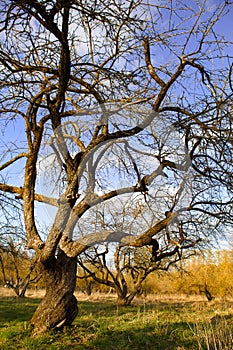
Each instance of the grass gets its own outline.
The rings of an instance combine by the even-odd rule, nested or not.
[[[63,350],[67,349],[112,350],[120,350],[124,349],[137,350],[155,349],[162,350],[195,350],[199,349],[216,350],[227,350],[233,349],[233,338],[232,334],[233,326],[231,315],[233,311],[233,303],[194,301],[186,300],[181,301],[165,300],[136,300],[132,306],[124,307],[117,306],[114,298],[83,300],[79,302],[79,314],[71,328],[67,328],[62,332],[50,332],[45,335],[35,339],[31,338],[28,326],[28,322],[40,300],[35,298],[18,299],[13,297],[0,297],[0,349],[31,349],[56,349]]]

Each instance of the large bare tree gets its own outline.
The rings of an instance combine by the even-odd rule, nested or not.
[[[76,257],[91,246],[105,241],[140,247],[152,243],[151,239],[162,240],[169,251],[179,254],[182,249],[206,242],[232,220],[232,164],[231,107],[232,95],[230,43],[216,31],[231,8],[231,2],[222,1],[210,8],[205,1],[193,3],[164,1],[150,4],[142,1],[119,1],[33,0],[10,1],[1,0],[0,57],[1,94],[0,99],[1,126],[1,193],[23,202],[25,227],[29,249],[33,249],[46,286],[46,294],[31,320],[35,335],[49,328],[58,328],[71,324],[78,312],[77,301],[74,295],[76,279]],[[150,226],[140,225],[140,215],[134,218],[138,226],[137,235],[131,235],[127,229],[116,231],[109,226],[95,231],[87,213],[93,208],[105,202],[114,202],[118,198],[119,202],[141,200],[147,207],[146,218]],[[51,222],[46,235],[40,225],[47,209]],[[89,228],[88,235],[82,237],[78,228],[82,222]]]

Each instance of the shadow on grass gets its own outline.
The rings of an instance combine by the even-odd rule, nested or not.
[[[84,350],[148,350],[194,350],[198,349],[197,337],[194,335],[196,313],[200,314],[199,307],[196,311],[196,306],[189,303],[173,303],[133,304],[129,306],[117,306],[114,300],[94,301],[79,301],[79,307],[80,311],[72,327],[66,329],[62,332],[49,332],[43,336],[36,339],[30,338],[30,331],[26,328],[24,323],[29,321],[41,299],[33,299],[29,298],[21,299],[5,297],[0,299],[0,338],[2,337],[2,348],[0,343],[0,350],[5,349],[32,349],[65,350],[71,349]],[[208,307],[202,313],[211,314]]]
[[[2,297],[4,298],[0,298],[0,327],[4,327],[4,324],[11,322],[22,322],[30,320],[35,310],[40,302],[40,299],[23,298],[11,297]]]
[[[79,345],[71,342],[69,346],[76,349],[97,350],[120,350],[124,349],[129,350],[144,350],[148,349],[153,350],[172,350],[177,349],[184,350],[196,350],[198,345],[196,341],[192,337],[188,325],[181,322],[172,325],[172,328],[168,329],[157,329],[152,325],[148,325],[130,327],[130,329],[121,330],[101,329],[98,330],[94,325],[92,329],[90,325],[86,328],[89,329],[88,340]],[[78,328],[75,332],[79,332]]]
[[[80,336],[83,340],[81,345],[70,344],[70,346],[77,349],[100,350],[109,349],[120,350],[124,349],[135,350],[147,349],[156,350],[172,350],[177,349],[184,350],[196,350],[198,345],[191,330],[195,325],[183,321],[179,321],[175,322],[172,316],[168,319],[160,318],[156,311],[161,311],[165,309],[165,304],[158,306],[157,304],[144,307],[132,305],[125,307],[123,306],[117,307],[114,303],[106,305],[101,303],[94,305],[87,302],[82,302],[80,306],[81,316],[76,319],[73,332]],[[172,312],[184,309],[177,304]],[[171,305],[167,305],[167,312]]]

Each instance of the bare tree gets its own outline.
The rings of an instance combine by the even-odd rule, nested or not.
[[[141,247],[161,238],[175,254],[186,248],[195,246],[223,231],[222,227],[232,221],[232,150],[231,109],[232,97],[231,66],[227,41],[218,34],[215,25],[224,20],[224,16],[231,7],[231,2],[222,2],[211,9],[199,1],[191,7],[181,2],[165,2],[157,5],[136,1],[115,2],[62,0],[40,1],[9,1],[1,0],[0,69],[1,83],[0,108],[2,127],[1,181],[0,190],[13,195],[23,202],[25,226],[29,249],[36,251],[36,260],[44,279],[46,294],[31,320],[36,335],[50,328],[60,328],[72,323],[78,312],[77,301],[73,294],[75,289],[77,256],[96,244],[116,241],[125,246]],[[116,198],[122,198],[122,203],[127,195],[133,203],[139,196],[147,205],[150,228],[139,227],[136,237],[127,232],[107,229],[94,230],[86,214],[106,201],[113,203]],[[39,224],[50,207],[54,207],[50,229],[45,237]],[[88,236],[82,237],[78,229],[82,221],[89,229]],[[140,223],[140,216],[134,220]]]
[[[196,254],[197,250],[200,246],[194,241],[190,244],[178,245],[179,239],[171,245],[167,238],[168,230],[164,229],[157,236],[158,240],[152,237],[147,246],[137,247],[132,247],[119,243],[97,245],[87,250],[78,257],[78,264],[81,268],[82,273],[78,275],[78,278],[84,279],[89,283],[93,281],[106,286],[115,291],[117,295],[117,303],[123,305],[130,305],[134,298],[142,292],[143,283],[150,274],[157,270],[167,271],[170,267],[191,256]],[[137,233],[140,229],[144,231],[152,226],[153,216],[150,212],[148,216],[148,202],[143,205],[141,201],[134,198],[133,202],[125,200],[120,204],[117,200],[109,206],[105,203],[97,210],[93,213],[94,208],[90,211],[89,222],[93,221],[94,231],[100,231],[100,229],[107,231],[112,229],[115,232],[128,232],[128,238],[137,237]],[[79,230],[85,237],[89,229],[85,224],[86,220],[79,226]],[[186,235],[183,231],[182,236]],[[177,231],[176,234],[182,234]],[[181,223],[179,227],[181,231]],[[172,234],[174,237],[174,230]]]
[[[8,249],[0,248],[0,265],[4,283],[4,287],[12,289],[17,296],[21,298],[25,297],[26,290],[28,289],[29,285],[33,283],[37,283],[39,279],[39,276],[32,276],[33,271],[35,267],[35,262],[31,261],[29,266],[29,258],[24,257],[20,256],[18,252],[16,252],[15,248],[11,245]],[[9,263],[10,265],[10,271],[9,268]]]
[[[115,247],[114,254],[113,264],[109,255],[111,256],[111,250],[106,246],[104,250],[99,247],[89,251],[89,250],[78,258],[78,263],[86,275],[82,275],[81,278],[92,278],[93,281],[106,286],[115,291],[117,295],[117,304],[126,306],[130,305],[134,298],[143,292],[143,283],[149,274],[157,270],[168,270],[170,266],[181,260],[181,254],[175,254],[173,251],[169,260],[167,251],[166,258],[163,255],[163,259],[156,258],[156,261],[152,261],[151,254],[147,247],[136,248],[119,246]]]
[[[6,288],[11,288],[18,297],[24,297],[27,289],[32,282],[36,283],[41,277],[36,273],[35,268],[35,261],[32,256],[28,254],[24,237],[22,235],[22,231],[19,230],[19,228],[13,227],[1,226],[0,245],[0,269],[3,283]]]

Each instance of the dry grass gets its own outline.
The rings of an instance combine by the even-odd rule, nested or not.
[[[159,302],[174,303],[180,303],[184,302],[185,303],[190,302],[197,303],[197,307],[199,307],[212,304],[202,295],[197,295],[175,294],[149,294],[145,296],[142,295],[134,299],[133,304],[144,304],[145,302],[151,304]],[[114,301],[117,300],[117,295],[114,293],[104,293],[96,291],[89,296],[80,291],[76,291],[75,295],[79,301],[97,301],[110,300]],[[45,289],[28,289],[26,292],[26,298],[36,298],[41,299],[45,294]],[[0,286],[0,297],[16,297],[14,291],[9,288],[5,288]],[[217,297],[214,301],[219,302],[229,303],[230,306],[233,302],[233,298],[228,298],[227,301]]]
[[[25,296],[28,298],[36,298],[40,299],[43,298],[44,294],[45,294],[45,290],[41,289],[38,290],[34,289],[28,289]],[[3,287],[0,286],[0,297],[15,297],[16,295],[12,289]]]

